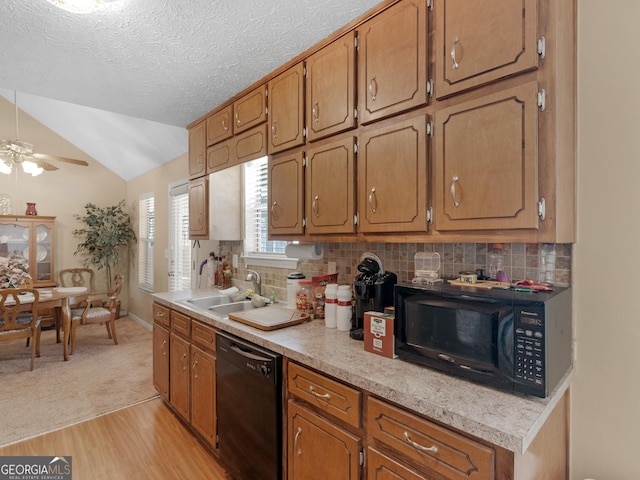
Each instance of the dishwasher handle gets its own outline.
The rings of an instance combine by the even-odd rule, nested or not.
[[[272,358],[261,356],[253,352],[252,350],[245,348],[241,345],[234,342],[229,342],[229,348],[239,355],[253,360],[260,361],[271,361]]]

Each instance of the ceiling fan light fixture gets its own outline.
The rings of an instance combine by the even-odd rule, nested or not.
[[[102,6],[103,2],[102,0],[47,0],[52,4],[66,11],[73,13],[78,13],[82,14],[91,13],[96,11]]]
[[[31,174],[32,176],[36,176],[42,174],[44,170],[43,168],[39,166],[35,163],[31,161],[26,160],[21,163],[24,173]]]

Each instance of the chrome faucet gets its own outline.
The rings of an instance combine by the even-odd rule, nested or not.
[[[259,295],[261,295],[261,277],[259,273],[253,270],[248,270],[248,275],[247,273],[246,281],[250,281],[253,283],[254,291]]]

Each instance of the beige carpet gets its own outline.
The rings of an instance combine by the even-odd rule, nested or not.
[[[119,345],[114,345],[112,340],[108,339],[106,329],[103,325],[82,325],[77,328],[76,352],[67,362],[63,362],[62,343],[55,343],[55,330],[43,331],[41,341],[41,358],[36,358],[34,371],[29,371],[30,349],[25,347],[25,341],[0,342],[0,407],[2,411],[0,418],[0,447],[86,420],[141,402],[157,395],[152,383],[152,332],[128,317],[122,317],[115,323]]]

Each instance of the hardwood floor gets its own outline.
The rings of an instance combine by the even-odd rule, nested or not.
[[[175,416],[159,397],[131,407],[24,441],[0,449],[0,456],[15,455],[72,456],[72,471],[74,479],[91,480],[121,480],[196,479],[226,480],[232,478],[212,455]]]

